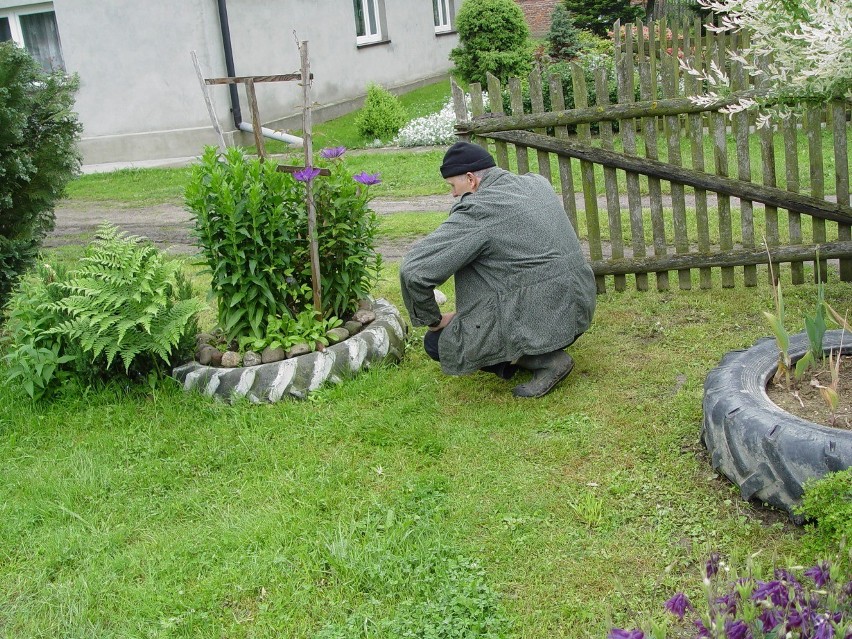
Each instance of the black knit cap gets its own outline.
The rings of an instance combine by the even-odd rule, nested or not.
[[[450,147],[444,157],[440,170],[442,177],[447,178],[496,166],[494,159],[485,149],[478,145],[466,142],[457,142]]]

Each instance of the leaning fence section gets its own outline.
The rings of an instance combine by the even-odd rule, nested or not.
[[[699,20],[687,25],[663,21],[615,26],[613,65],[600,65],[593,73],[595,104],[589,104],[589,82],[583,69],[573,64],[570,82],[574,109],[565,110],[566,96],[560,76],[544,77],[537,68],[526,79],[512,78],[504,86],[492,75],[487,84],[489,112],[485,113],[482,85],[471,84],[469,106],[462,91],[454,85],[458,134],[494,148],[498,166],[523,173],[535,169],[560,191],[567,217],[587,244],[599,291],[627,289],[630,274],[637,289],[646,291],[652,282],[657,289],[711,287],[715,268],[723,287],[733,287],[739,277],[745,286],[758,285],[757,264],[774,263],[789,263],[791,283],[805,282],[804,263],[837,259],[840,279],[852,282],[852,213],[849,184],[849,102],[808,106],[801,115],[772,121],[768,127],[757,127],[751,110],[728,114],[719,111],[744,98],[755,98],[762,90],[729,52],[748,46],[747,34],[719,34],[703,29]],[[719,98],[708,94],[707,81],[698,73],[715,74],[719,69],[729,78],[732,93]]]

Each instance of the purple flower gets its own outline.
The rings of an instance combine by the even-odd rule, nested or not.
[[[720,557],[719,553],[713,552],[706,563],[706,577],[710,578],[716,575],[718,571],[719,567]]]
[[[340,146],[336,147],[325,148],[320,151],[320,156],[325,159],[333,159],[340,158],[344,154],[346,150],[346,146]]]
[[[380,174],[378,173],[373,174],[369,174],[364,171],[353,176],[354,180],[366,186],[373,185],[381,183]]]
[[[701,620],[695,620],[694,624],[698,632],[697,638],[701,639],[710,639],[711,635],[709,630]]]
[[[835,633],[833,624],[828,621],[825,617],[820,617],[817,621],[815,627],[815,632],[812,639],[833,639]]]
[[[320,172],[320,168],[315,168],[311,166],[306,167],[293,173],[295,179],[302,182],[309,182],[318,176]]]
[[[789,601],[789,594],[787,586],[778,580],[769,582],[762,582],[758,581],[758,586],[751,596],[751,600],[759,601],[769,599],[775,606],[786,607]]]
[[[764,633],[768,633],[775,629],[779,625],[783,618],[782,612],[776,608],[770,608],[765,610],[760,614],[759,618],[762,624]]]
[[[813,567],[805,571],[804,575],[813,579],[817,587],[820,588],[827,584],[830,579],[828,563],[824,562]]]
[[[682,593],[677,593],[667,601],[664,604],[666,610],[675,615],[681,620],[682,620],[687,610],[693,610],[693,607],[686,595]]]
[[[736,610],[738,598],[738,593],[729,593],[718,597],[715,601],[716,604],[720,604],[720,610],[724,610],[725,614],[734,614]]]
[[[753,639],[753,635],[747,625],[742,621],[736,620],[738,621],[727,621],[724,626],[726,639]]]
[[[644,639],[644,633],[641,629],[627,630],[613,628],[607,636],[607,639]]]

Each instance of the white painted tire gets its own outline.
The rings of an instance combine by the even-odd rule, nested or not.
[[[228,401],[242,395],[254,403],[275,402],[287,397],[303,398],[327,382],[337,383],[356,374],[362,369],[380,362],[397,362],[402,359],[407,328],[397,308],[382,298],[374,301],[372,309],[377,318],[355,335],[320,352],[315,352],[277,362],[248,367],[232,368],[211,367],[192,362],[174,369],[172,375],[189,391],[193,390]]]

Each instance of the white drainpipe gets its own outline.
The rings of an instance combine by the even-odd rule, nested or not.
[[[285,133],[281,131],[270,129],[265,127],[261,127],[261,133],[264,137],[277,140],[294,145],[303,146],[304,142],[302,138]],[[245,122],[239,122],[239,129],[245,132],[252,133],[254,132],[252,124]]]

